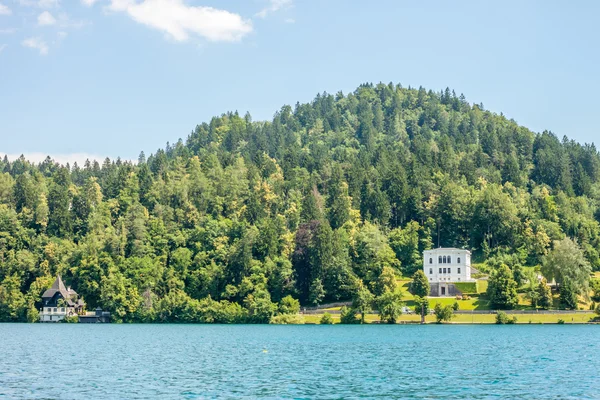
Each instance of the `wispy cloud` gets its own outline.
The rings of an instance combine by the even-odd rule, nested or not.
[[[16,32],[16,29],[14,28],[8,28],[6,29],[0,29],[0,34],[12,34]]]
[[[90,7],[94,5],[99,0],[81,0],[81,3],[86,6]]]
[[[239,40],[252,31],[252,25],[250,21],[243,19],[240,15],[223,10],[210,7],[194,6],[188,6],[181,0],[145,0],[141,2],[134,0],[111,0],[110,10],[125,13],[136,22],[164,32],[170,37],[177,41],[187,41],[191,35],[196,35],[215,42],[220,41],[234,42]]]
[[[0,15],[11,15],[12,13],[11,9],[9,8],[5,5],[1,3],[0,4]]]
[[[56,20],[52,15],[52,14],[47,11],[44,11],[37,17],[38,25],[43,26],[53,25],[56,24]]]
[[[90,160],[92,162],[95,160],[102,163],[106,157],[95,154],[83,153],[50,154],[38,152],[27,152],[29,153],[18,154],[14,153],[5,155],[11,162],[19,158],[23,155],[25,159],[33,163],[42,163],[48,156],[54,161],[65,166],[68,162],[72,167],[75,162],[80,166],[84,165],[86,160]],[[0,152],[1,157],[5,156]]]
[[[269,0],[269,5],[258,12],[255,16],[262,18],[266,18],[270,14],[291,6],[293,2],[292,0]]]
[[[1,45],[0,46],[0,53],[2,53],[2,52],[7,46],[7,44],[3,44]]]
[[[26,47],[35,49],[39,50],[40,55],[47,55],[49,50],[47,43],[45,42],[41,39],[37,37],[31,37],[33,38],[29,38],[22,41],[22,45]]]

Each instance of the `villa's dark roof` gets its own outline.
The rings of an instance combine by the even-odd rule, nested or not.
[[[73,306],[77,304],[83,304],[83,302],[80,298],[76,303],[72,299],[73,296],[77,296],[77,294],[74,290],[70,288],[66,288],[59,274],[52,286],[43,293],[42,298],[45,299],[50,299],[54,297],[58,291],[66,301],[69,306]]]

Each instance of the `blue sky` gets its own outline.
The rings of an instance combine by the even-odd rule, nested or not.
[[[48,153],[58,160],[80,160],[86,156],[135,159],[142,149],[148,154],[181,137],[185,138],[195,125],[229,110],[249,111],[255,120],[270,118],[282,105],[310,101],[317,92],[353,91],[362,82],[391,82],[437,90],[449,87],[465,94],[470,102],[483,103],[487,109],[505,114],[535,131],[547,129],[583,142],[598,141],[596,115],[600,90],[597,17],[600,13],[600,1],[471,1],[247,0],[0,0],[0,154],[24,155],[35,160]]]

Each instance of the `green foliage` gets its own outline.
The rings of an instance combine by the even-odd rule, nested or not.
[[[546,280],[544,277],[539,283],[537,287],[535,292],[537,296],[536,295],[536,300],[537,305],[538,305],[544,309],[548,309],[552,306],[553,300],[551,289],[548,285]]]
[[[458,302],[456,300],[452,306],[453,311],[458,311],[460,307]]]
[[[438,324],[444,322],[450,321],[452,318],[454,314],[454,310],[452,306],[448,305],[444,306],[440,303],[439,302],[435,304],[434,311],[436,319],[436,320]]]
[[[360,323],[360,321],[356,316],[356,311],[354,308],[350,307],[343,306],[340,311],[340,323],[343,324],[355,324]]]
[[[500,114],[487,111],[447,91],[441,93],[383,83],[362,85],[350,94],[320,94],[310,103],[282,107],[270,121],[256,121],[232,111],[198,124],[188,137],[148,155],[141,154],[138,163],[110,159],[67,168],[48,159],[37,166],[22,158],[0,163],[0,321],[36,320],[34,310],[40,309],[40,296],[57,273],[83,297],[89,309],[100,306],[112,312],[115,322],[269,322],[280,310],[283,299],[290,295],[305,306],[332,301],[347,301],[357,296],[359,280],[378,297],[395,290],[392,276],[411,276],[422,267],[422,251],[437,246],[471,248],[474,258],[491,257],[510,268],[513,282],[522,283],[521,267],[543,263],[542,271],[548,280],[569,278],[577,293],[585,297],[590,268],[600,271],[600,158],[595,147],[557,138],[550,131],[536,134]],[[565,237],[576,239],[576,245],[560,243]],[[510,292],[501,302],[512,304]]]
[[[576,242],[568,238],[554,242],[554,247],[551,252],[543,258],[542,272],[548,280],[554,279],[561,287],[567,280],[576,294],[584,294],[587,296],[589,277],[591,271],[591,267],[583,252]]]
[[[331,314],[326,312],[326,313],[323,314],[320,320],[320,324],[329,325],[329,324],[333,324],[334,322],[332,317]]]
[[[414,310],[416,314],[421,316],[422,320],[423,321],[424,321],[424,317],[429,313],[429,301],[427,297],[423,297],[415,296],[414,298],[414,302],[415,306]]]
[[[299,301],[295,299],[290,295],[289,295],[285,297],[279,302],[279,312],[282,314],[298,314],[300,310],[300,305]]]
[[[358,289],[353,297],[352,304],[352,309],[356,312],[360,314],[360,321],[363,325],[365,322],[365,316],[368,312],[372,310],[375,298],[375,296],[363,285],[361,283]]]
[[[268,324],[300,325],[305,323],[304,316],[297,314],[282,314],[271,317]]]
[[[411,292],[414,296],[425,297],[429,296],[430,288],[429,281],[422,270],[417,270],[412,277],[412,281],[410,286]]]
[[[517,318],[516,316],[510,317],[509,316],[506,312],[502,311],[498,311],[496,315],[496,324],[516,324],[517,322]]]
[[[492,275],[489,280],[487,292],[491,304],[493,308],[502,309],[512,309],[518,304],[517,285],[513,278],[513,274],[506,265],[502,264]]]
[[[402,313],[402,293],[399,291],[387,291],[375,299],[375,306],[379,313],[380,320],[384,321],[391,324],[395,323]]]
[[[559,291],[561,305],[568,309],[574,310],[578,310],[578,299],[577,292],[575,287],[569,278],[565,278],[560,286]]]

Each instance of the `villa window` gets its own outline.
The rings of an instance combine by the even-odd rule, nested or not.
[[[443,272],[445,275],[446,271],[446,268],[443,268]]]
[[[429,272],[431,275],[433,272],[432,273],[433,269],[431,268],[430,267]]]
[[[433,262],[433,260],[431,257],[429,260],[430,264],[434,263]]]
[[[461,272],[461,268],[458,268],[458,274],[462,273]]]
[[[443,263],[446,263],[446,256],[443,256]]]
[[[439,256],[439,263],[442,263],[442,256]]]
[[[457,259],[457,263],[460,264],[461,262],[461,260],[459,256]]]
[[[458,281],[460,281],[460,278],[458,278]]]
[[[451,268],[448,268],[448,272],[450,275],[451,271]]]
[[[447,258],[447,262],[450,263],[451,263],[451,256],[448,256]]]
[[[442,268],[439,268],[439,272],[441,275],[442,271]]]

